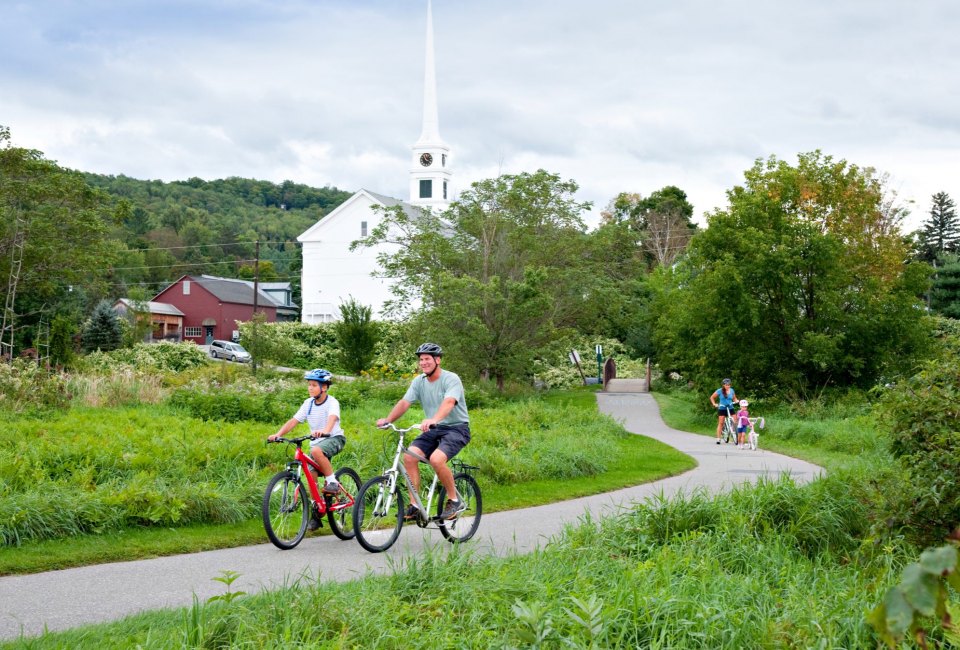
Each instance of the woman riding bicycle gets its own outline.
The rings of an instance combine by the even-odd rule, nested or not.
[[[722,431],[726,417],[734,415],[737,400],[735,392],[731,385],[731,380],[728,378],[724,378],[721,387],[711,394],[710,400],[713,407],[717,409],[718,419],[718,423],[716,433],[716,444],[720,445]]]

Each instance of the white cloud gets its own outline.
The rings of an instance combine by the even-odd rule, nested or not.
[[[441,134],[453,146],[457,186],[493,175],[545,168],[577,181],[597,212],[619,191],[650,192],[670,183],[686,190],[700,214],[724,203],[725,195],[756,158],[774,155],[787,160],[813,148],[888,173],[903,199],[916,201],[911,227],[924,218],[932,192],[959,193],[960,98],[954,89],[960,66],[954,35],[960,26],[960,8],[946,0],[811,2],[789,6],[750,0],[727,3],[687,0],[667,4],[630,0],[545,0],[466,2],[434,0]],[[163,180],[239,176],[373,190],[404,197],[408,189],[408,152],[419,134],[425,2],[321,0],[284,3],[212,1],[174,3],[39,0],[8,7],[0,47],[0,122],[11,126],[16,144],[37,148],[69,168]]]

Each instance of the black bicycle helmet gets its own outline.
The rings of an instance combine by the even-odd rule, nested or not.
[[[435,357],[441,357],[443,353],[442,349],[438,344],[427,342],[420,345],[417,349],[415,355],[418,356],[422,354],[429,354]]]

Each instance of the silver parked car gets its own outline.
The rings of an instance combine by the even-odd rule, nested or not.
[[[220,358],[232,361],[246,363],[252,360],[250,353],[243,348],[240,344],[222,340],[214,340],[210,346],[210,356],[215,359]]]

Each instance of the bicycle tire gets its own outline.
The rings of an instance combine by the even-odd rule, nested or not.
[[[293,472],[284,469],[269,480],[262,502],[262,519],[267,536],[274,545],[283,550],[288,550],[297,546],[304,539],[310,515],[309,511],[311,504],[307,491],[303,484]]]
[[[458,473],[454,475],[455,486],[459,497],[466,502],[467,509],[453,520],[440,520],[439,527],[442,535],[449,541],[456,544],[465,542],[472,538],[478,529],[482,514],[482,496],[478,483],[469,473]],[[441,486],[438,494],[439,498],[437,513],[438,517],[442,512],[446,498],[445,489]]]
[[[381,475],[370,479],[361,486],[353,510],[353,525],[356,538],[362,547],[372,553],[382,552],[390,548],[398,539],[403,523],[403,499],[398,485],[393,494],[389,494],[389,477]],[[388,510],[386,503],[392,499]]]
[[[736,433],[735,429],[733,425],[732,414],[728,414],[725,418],[724,425],[724,433],[723,435],[725,444],[731,442],[731,440],[736,443]]]
[[[353,524],[353,509],[361,484],[360,477],[352,468],[342,467],[336,471],[335,475],[341,486],[341,491],[334,495],[324,495],[328,521],[335,536],[342,540],[354,539],[355,534]]]

